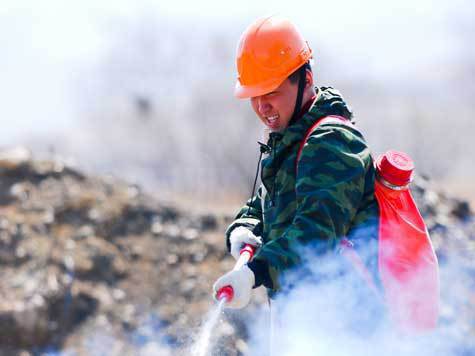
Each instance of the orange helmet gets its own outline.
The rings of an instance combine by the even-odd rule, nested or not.
[[[245,30],[240,39],[237,51],[237,65],[238,75],[234,95],[239,98],[246,98],[263,95],[274,90],[292,73],[307,62],[312,56],[312,52],[307,43],[294,25],[288,20],[273,15],[256,21]]]

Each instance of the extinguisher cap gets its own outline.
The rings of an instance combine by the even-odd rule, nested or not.
[[[392,150],[390,150],[379,156],[376,161],[376,168],[380,177],[392,184],[398,186],[404,186],[410,183],[412,180],[414,165],[413,161],[410,156],[403,152]]]

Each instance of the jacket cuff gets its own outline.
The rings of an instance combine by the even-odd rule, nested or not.
[[[244,227],[251,231],[255,236],[261,236],[262,232],[261,225],[260,223],[254,224],[244,222],[240,222],[238,223],[234,223],[230,225],[227,229],[225,233],[225,240],[227,251],[230,252],[231,250],[230,236],[233,230],[238,227]]]
[[[271,290],[273,285],[272,280],[271,280],[267,263],[258,259],[254,259],[247,264],[247,265],[251,270],[254,274],[255,278],[255,283],[253,289],[263,285]]]

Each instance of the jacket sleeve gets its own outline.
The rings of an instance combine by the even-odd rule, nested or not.
[[[230,235],[233,230],[239,226],[243,226],[247,228],[253,232],[257,236],[262,236],[262,195],[265,188],[261,185],[258,190],[256,194],[241,208],[234,221],[230,224],[225,233],[226,237],[226,245],[229,252],[230,250]]]
[[[305,144],[297,167],[295,191],[296,195],[296,212],[292,223],[281,236],[264,244],[249,264],[256,276],[256,286],[263,283],[268,289],[279,290],[279,278],[282,272],[297,265],[301,262],[301,246],[311,244],[312,250],[317,256],[329,251],[333,251],[339,242],[347,233],[363,197],[365,186],[365,176],[371,161],[369,149],[357,131],[345,128],[326,125],[316,129]]]

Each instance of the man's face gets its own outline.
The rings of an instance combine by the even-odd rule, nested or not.
[[[253,109],[261,121],[272,131],[281,131],[287,127],[292,116],[294,109],[298,88],[298,84],[292,84],[288,78],[278,87],[278,88],[271,92],[263,95],[251,98],[251,104]]]

